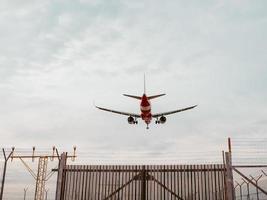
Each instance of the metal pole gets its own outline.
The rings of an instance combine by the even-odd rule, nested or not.
[[[142,166],[141,179],[141,200],[146,200],[146,173],[145,166]]]
[[[24,200],[26,200],[26,195],[28,188],[24,188]]]
[[[232,149],[231,138],[229,136],[228,141],[228,152],[232,153]]]
[[[49,189],[45,190],[45,200],[47,200],[48,194]]]
[[[66,166],[67,158],[67,153],[62,153],[61,156],[60,161],[59,159],[58,174],[57,181],[56,196],[55,200],[61,200],[62,198],[62,193],[64,181],[64,173],[65,173],[64,171]]]
[[[13,153],[14,151],[14,147],[12,147],[12,150],[8,156],[7,158],[6,155],[5,150],[3,147],[2,150],[4,157],[5,160],[4,165],[3,174],[1,186],[0,200],[4,199],[3,198],[3,194],[4,190],[5,179],[6,173],[7,163],[10,157]]]
[[[4,199],[3,198],[3,195],[4,187],[6,172],[7,162],[6,159],[4,165],[3,174],[1,188],[0,200]]]
[[[232,165],[231,153],[230,152],[226,152],[225,154],[226,170],[226,186],[227,196],[227,200],[233,200],[235,199],[234,192],[233,175],[232,168],[233,170]]]

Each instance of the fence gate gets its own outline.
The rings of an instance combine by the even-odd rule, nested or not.
[[[110,165],[66,165],[62,173],[62,178],[57,182],[61,184],[59,191],[60,200],[166,200],[225,200],[225,170],[224,165],[219,165],[214,165],[136,165],[137,166],[129,165]]]

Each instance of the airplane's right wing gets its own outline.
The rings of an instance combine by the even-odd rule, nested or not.
[[[97,108],[101,110],[114,113],[123,115],[130,116],[138,118],[142,117],[141,116],[140,114],[131,113],[118,111],[109,109],[96,106],[96,108]]]
[[[160,113],[154,114],[151,116],[155,118],[162,116],[173,114],[175,113],[184,111],[195,108],[197,105],[193,105],[195,106],[187,107],[185,108],[172,111]]]

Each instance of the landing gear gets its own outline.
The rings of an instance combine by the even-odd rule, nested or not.
[[[146,123],[147,126],[146,127],[147,131],[149,128],[149,123]]]
[[[135,122],[134,120],[134,124],[138,124],[138,123],[137,119]]]

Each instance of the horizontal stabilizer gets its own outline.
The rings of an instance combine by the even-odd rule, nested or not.
[[[160,95],[156,95],[150,96],[148,98],[149,100],[152,99],[160,97],[165,95],[167,94],[158,94]]]
[[[126,94],[122,94],[125,96],[133,98],[140,100],[141,100],[141,97],[139,96],[130,95]]]

